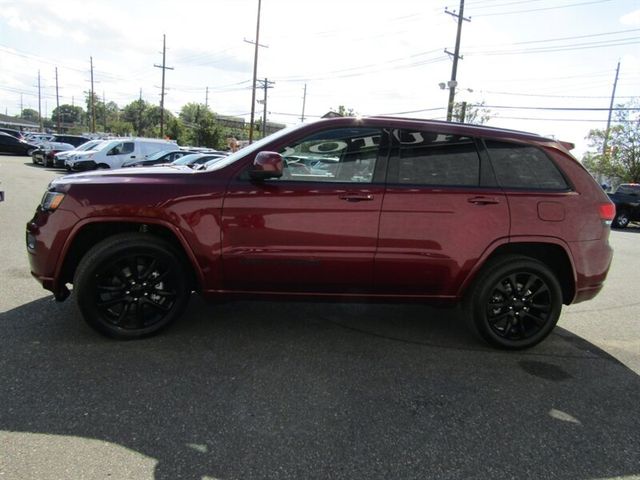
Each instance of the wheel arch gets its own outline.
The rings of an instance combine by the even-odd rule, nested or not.
[[[69,236],[62,253],[63,261],[59,263],[58,271],[55,276],[58,285],[63,285],[67,283],[72,283],[77,268],[85,254],[97,243],[116,234],[131,232],[138,232],[158,237],[168,242],[182,258],[188,268],[190,280],[195,291],[201,291],[203,283],[202,273],[190,248],[178,229],[172,225],[156,219],[146,219],[138,221],[111,219],[92,219],[77,225]]]
[[[560,284],[562,291],[563,303],[569,305],[576,296],[576,273],[568,247],[558,240],[546,238],[541,239],[527,238],[497,245],[479,260],[462,285],[460,291],[461,297],[471,290],[474,282],[483,268],[497,258],[506,255],[520,255],[532,258],[544,264],[554,272]]]

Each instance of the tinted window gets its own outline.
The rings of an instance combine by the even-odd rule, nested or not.
[[[397,167],[393,168],[392,181],[402,184],[454,186],[478,186],[480,182],[480,160],[472,138],[431,132],[411,131],[395,131],[394,136],[399,145],[399,157],[397,161]]]
[[[631,194],[636,195],[640,194],[640,186],[636,185],[628,185],[622,184],[617,188],[616,193],[625,194]]]
[[[372,183],[381,137],[381,130],[372,128],[342,128],[319,132],[282,148],[280,152],[285,162],[285,168],[281,180],[287,180],[323,182],[343,182]]]
[[[530,146],[496,141],[486,141],[487,146],[499,185],[508,188],[524,188],[564,190],[569,188],[563,176],[553,162],[538,148]]]

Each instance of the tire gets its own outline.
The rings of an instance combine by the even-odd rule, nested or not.
[[[630,219],[628,213],[624,211],[619,211],[621,212],[617,212],[615,217],[612,223],[612,226],[616,228],[625,228],[629,225]]]
[[[494,259],[484,267],[474,283],[469,300],[467,314],[472,330],[493,347],[512,350],[530,348],[545,339],[556,325],[562,309],[562,293],[560,285],[554,273],[544,264],[529,257],[517,255],[507,255]]]
[[[107,336],[119,339],[133,339],[147,337],[157,333],[168,326],[182,314],[188,302],[191,290],[183,261],[167,242],[151,235],[138,233],[126,233],[112,236],[95,245],[81,260],[74,278],[74,287],[77,303],[85,321],[94,329]]]

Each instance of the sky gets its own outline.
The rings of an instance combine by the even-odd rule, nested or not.
[[[60,102],[84,106],[84,93],[90,89],[90,60],[92,56],[96,94],[123,107],[138,98],[160,104],[161,71],[163,34],[166,38],[166,83],[165,107],[176,114],[186,102],[207,103],[217,114],[250,117],[254,48],[258,0],[103,1],[97,0],[0,0],[0,112],[16,116],[21,106],[38,110],[38,71],[40,75],[43,115],[49,115],[56,104],[55,71],[57,66]],[[456,38],[457,20],[452,14],[460,11],[460,0],[261,0],[257,78],[274,82],[267,93],[268,120],[289,125],[300,124],[304,102],[305,122],[313,121],[341,104],[361,115],[392,115],[445,120],[448,92],[438,85],[451,79],[452,59]],[[615,103],[627,103],[640,96],[640,0],[466,0],[458,67],[456,100],[476,104],[484,102],[491,116],[488,125],[529,131],[575,143],[578,158],[589,148],[586,137],[592,128],[605,128],[618,61],[620,66]],[[256,104],[256,115],[262,115],[263,105]],[[263,99],[264,90],[258,90],[257,99]]]

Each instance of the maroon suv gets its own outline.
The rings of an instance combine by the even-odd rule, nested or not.
[[[181,315],[193,290],[208,297],[298,298],[462,302],[473,329],[492,345],[507,348],[528,348],[545,338],[556,325],[562,305],[589,300],[601,290],[613,256],[608,240],[614,207],[597,183],[569,153],[566,144],[531,134],[476,126],[409,119],[375,117],[332,119],[281,131],[199,171],[184,167],[161,167],[92,172],[61,177],[51,183],[27,229],[27,245],[32,274],[61,301],[68,297],[71,283],[85,321],[100,332],[119,339],[153,335]]]

